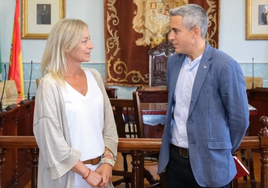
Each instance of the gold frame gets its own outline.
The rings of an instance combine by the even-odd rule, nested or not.
[[[265,30],[268,31],[268,25],[266,26],[258,26],[258,20],[256,24],[256,20],[255,20],[253,20],[252,12],[253,10],[256,11],[256,6],[260,5],[260,0],[246,0],[246,40],[268,40],[268,32],[266,33],[257,33],[259,32],[254,33],[253,34],[252,29],[255,25],[256,28],[265,27]],[[256,17],[255,15],[254,19],[257,17],[257,20],[259,19],[257,15]],[[255,6],[253,7],[252,8],[252,3]],[[259,11],[258,9],[257,7],[257,11]]]
[[[22,38],[25,39],[47,39],[49,34],[48,30],[50,31],[54,22],[59,20],[65,18],[66,12],[66,0],[58,0],[58,2],[54,0],[43,0],[43,2],[42,4],[49,4],[49,3],[53,5],[53,3],[58,3],[59,5],[59,14],[55,11],[54,10],[55,14],[52,13],[54,12],[50,13],[54,15],[58,15],[58,17],[56,16],[56,19],[54,19],[52,24],[50,24],[43,26],[38,26],[37,23],[35,23],[36,20],[32,18],[34,16],[31,16],[31,19],[28,18],[30,17],[29,14],[28,7],[32,5],[39,4],[41,4],[42,3],[37,3],[32,0],[22,0],[22,24],[21,28],[22,32]],[[29,27],[30,23],[31,25],[31,27],[35,29],[33,30],[38,30],[38,27],[46,28],[44,29],[47,30],[47,32],[36,32],[30,30]],[[43,31],[43,29],[39,29],[40,31],[42,30]]]

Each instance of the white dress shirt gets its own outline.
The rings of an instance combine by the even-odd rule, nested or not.
[[[171,143],[176,146],[184,148],[188,148],[188,141],[187,130],[186,128],[189,110],[193,86],[196,75],[200,62],[202,55],[201,55],[193,61],[192,62],[190,58],[186,57],[182,65],[178,78],[174,94],[175,103],[174,110],[174,120],[176,121],[172,121],[171,135],[172,135],[171,139]]]

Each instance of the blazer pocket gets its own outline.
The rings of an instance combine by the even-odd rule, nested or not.
[[[229,142],[207,142],[209,150],[210,149],[231,149],[232,148],[232,144]]]

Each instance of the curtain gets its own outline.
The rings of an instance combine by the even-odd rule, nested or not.
[[[164,40],[169,30],[169,20],[168,9],[180,6],[189,3],[194,3],[200,5],[206,10],[209,17],[209,25],[207,37],[207,41],[216,48],[218,48],[219,11],[220,1],[218,0],[161,0],[135,0],[104,0],[104,13],[106,61],[106,84],[109,85],[125,86],[130,87],[147,86],[149,81],[149,57],[148,53],[150,49],[154,48]]]

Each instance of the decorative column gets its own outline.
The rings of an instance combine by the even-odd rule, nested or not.
[[[2,182],[2,168],[4,165],[5,160],[4,155],[5,157],[6,149],[4,148],[0,148],[0,188],[1,188]]]
[[[144,163],[142,158],[144,157],[143,151],[133,150],[131,150],[132,162],[131,161],[132,167],[132,172],[131,185],[132,188],[139,188],[144,187],[144,182],[143,173]]]
[[[37,184],[38,170],[39,153],[39,149],[37,148],[34,148],[30,149],[32,156],[32,173],[31,184],[31,188],[37,188]]]
[[[268,187],[268,128],[267,130],[268,124],[268,118],[267,116],[263,116],[258,120],[261,122],[262,126],[262,128],[259,133],[260,144],[260,148],[261,158],[260,157],[261,165],[261,187],[264,188]]]

